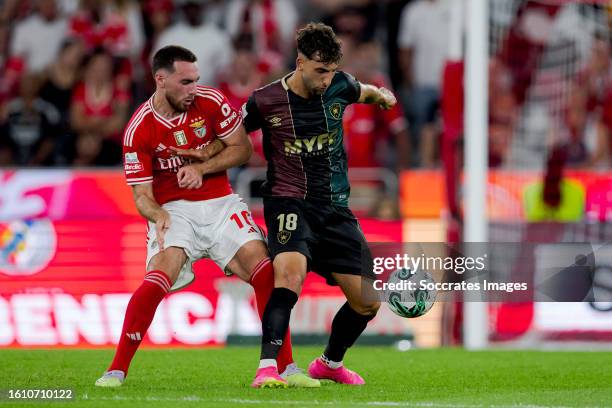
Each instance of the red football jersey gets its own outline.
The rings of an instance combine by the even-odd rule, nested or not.
[[[230,105],[225,96],[214,88],[198,86],[198,92],[194,102],[187,111],[171,120],[164,118],[153,109],[153,96],[138,108],[128,123],[124,135],[124,169],[128,185],[133,185],[152,182],[155,199],[160,205],[170,201],[179,200],[200,201],[229,195],[232,191],[225,171],[205,176],[200,189],[189,189],[179,188],[177,178],[178,169],[188,162],[184,159],[175,155],[169,150],[170,146],[186,149],[201,149],[216,139],[223,139],[232,134],[242,123],[242,118],[238,111]]]

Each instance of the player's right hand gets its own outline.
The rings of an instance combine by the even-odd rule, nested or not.
[[[381,96],[381,98],[379,102],[379,106],[383,109],[388,110],[395,106],[397,102],[396,98],[392,92],[386,88],[382,87],[378,89],[378,90]]]
[[[181,157],[194,160],[203,162],[209,159],[209,158],[204,149],[180,149],[170,145],[169,149],[175,154]]]
[[[180,188],[193,189],[197,189],[201,187],[203,182],[203,173],[197,166],[193,165],[187,165],[180,168],[177,174],[177,181]]]
[[[157,218],[155,226],[156,230],[156,238],[161,252],[164,248],[164,238],[165,232],[169,229],[171,220],[168,212],[162,209]]]

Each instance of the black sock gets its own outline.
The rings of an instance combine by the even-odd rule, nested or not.
[[[357,339],[365,329],[369,321],[373,319],[375,315],[362,315],[356,312],[349,306],[347,301],[337,313],[333,320],[329,342],[324,352],[324,356],[328,359],[335,362],[341,362],[348,348],[352,346]]]
[[[274,288],[270,296],[262,317],[262,336],[261,359],[276,359],[289,325],[291,310],[298,300],[298,295],[290,289],[284,288]]]

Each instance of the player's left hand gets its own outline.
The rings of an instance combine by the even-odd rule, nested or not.
[[[395,106],[397,102],[396,98],[392,92],[388,89],[381,86],[378,90],[381,96],[378,104],[381,108],[386,110],[390,109],[394,106]]]
[[[181,149],[170,145],[169,149],[175,154],[184,158],[203,162],[209,159],[209,158],[204,149]]]
[[[197,166],[193,165],[187,165],[180,168],[177,174],[177,178],[178,184],[180,188],[193,189],[197,189],[201,187],[203,182],[203,173]]]

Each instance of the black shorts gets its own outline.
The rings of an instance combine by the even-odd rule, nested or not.
[[[356,218],[348,208],[326,204],[315,203],[295,198],[268,198],[264,199],[264,212],[265,220],[268,231],[268,245],[272,258],[282,252],[298,252],[306,256],[308,263],[308,270],[312,270],[325,278],[330,285],[337,285],[331,274],[336,273],[357,275],[373,277],[372,268],[372,257],[366,241]]]

